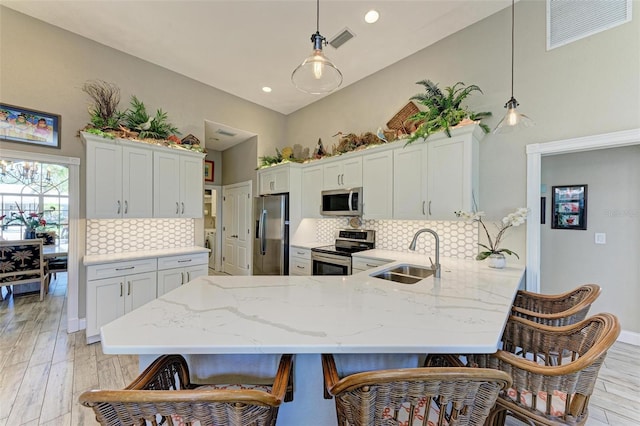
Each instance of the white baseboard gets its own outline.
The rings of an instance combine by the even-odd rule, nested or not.
[[[617,340],[621,342],[637,346],[640,346],[640,333],[633,332],[624,330],[622,330]]]
[[[86,329],[86,318],[69,318],[67,324],[67,332],[69,333],[73,333],[83,329]]]

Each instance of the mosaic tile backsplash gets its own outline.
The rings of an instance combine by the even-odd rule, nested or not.
[[[193,219],[95,219],[87,220],[86,243],[86,254],[92,255],[99,254],[110,254],[135,251],[176,248],[193,246],[195,241],[195,227]]]
[[[470,223],[463,221],[430,221],[408,220],[363,220],[361,228],[375,230],[376,234],[376,248],[381,249],[408,252],[408,247],[416,231],[423,228],[431,228],[438,233],[440,240],[440,256],[464,259],[474,259],[478,252],[478,235],[477,222]],[[317,219],[317,241],[334,241],[336,229],[351,229],[348,219],[342,218],[334,219]],[[435,242],[433,237],[428,234],[424,234],[419,237],[416,247],[416,253],[429,254],[433,253]]]

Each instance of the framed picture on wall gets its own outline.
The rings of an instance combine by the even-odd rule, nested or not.
[[[60,115],[34,110],[27,109],[20,107],[0,103],[0,140],[38,145],[60,149],[60,127],[61,119]]]
[[[204,180],[207,182],[214,182],[214,162],[205,160],[204,163]]]
[[[562,229],[587,230],[587,185],[566,185],[564,186],[552,186],[552,229]]]

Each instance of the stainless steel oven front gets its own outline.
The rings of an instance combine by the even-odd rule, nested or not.
[[[312,251],[311,253],[312,267],[312,275],[351,275],[352,261],[351,256],[337,255]]]

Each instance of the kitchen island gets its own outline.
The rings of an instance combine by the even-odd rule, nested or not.
[[[294,372],[294,401],[281,405],[278,425],[305,425],[305,419],[313,418],[315,425],[336,425],[333,400],[323,400],[320,353],[358,354],[492,353],[496,351],[514,296],[524,276],[524,267],[511,267],[501,270],[489,269],[485,263],[453,259],[442,259],[442,278],[428,277],[411,286],[371,277],[375,272],[403,262],[396,262],[352,276],[295,276],[217,276],[201,277],[186,284],[102,327],[101,332],[103,351],[108,354],[139,354],[141,369],[161,354],[180,353],[202,370],[202,355],[296,354]],[[414,264],[428,265],[428,258],[422,256],[402,258]]]

